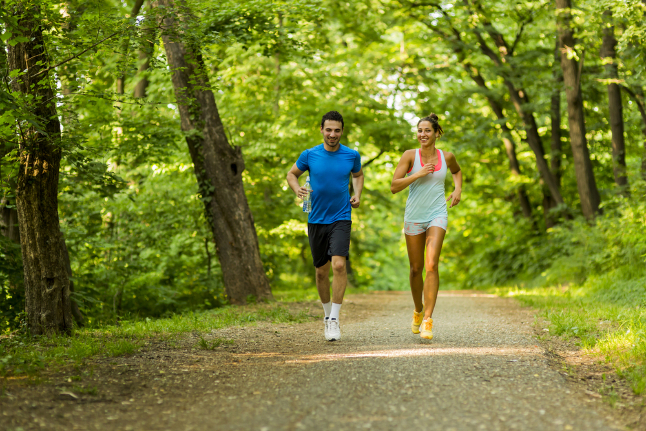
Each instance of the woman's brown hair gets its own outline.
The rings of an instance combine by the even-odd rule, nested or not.
[[[441,137],[444,133],[444,132],[442,128],[439,124],[439,117],[434,113],[432,113],[427,116],[420,119],[418,122],[417,127],[422,121],[427,121],[431,123],[434,131],[437,132],[439,131]]]

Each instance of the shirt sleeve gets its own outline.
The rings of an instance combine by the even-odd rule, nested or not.
[[[358,173],[361,169],[362,166],[361,161],[361,157],[358,151],[355,151],[355,157],[354,164],[353,168],[351,172],[354,173]]]
[[[309,170],[308,155],[308,150],[306,150],[301,153],[296,163],[296,165],[299,170],[304,172]]]

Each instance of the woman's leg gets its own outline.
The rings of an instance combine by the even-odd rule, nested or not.
[[[426,277],[423,288],[425,308],[424,320],[431,318],[435,305],[439,288],[439,275],[438,270],[439,258],[444,238],[446,231],[440,227],[432,226],[426,231],[426,257],[425,261]]]
[[[422,296],[424,289],[423,275],[424,261],[424,250],[426,239],[426,233],[424,232],[417,235],[405,235],[410,267],[410,271],[409,278],[411,290],[416,312],[421,312],[423,308]]]

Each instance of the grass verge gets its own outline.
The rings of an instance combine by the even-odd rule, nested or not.
[[[87,359],[94,357],[113,357],[131,354],[145,346],[147,340],[154,339],[166,340],[185,333],[205,333],[212,330],[230,326],[247,325],[262,321],[277,323],[297,323],[309,320],[309,316],[305,310],[293,314],[284,304],[278,302],[266,304],[256,304],[243,307],[237,306],[229,306],[207,311],[183,314],[161,319],[145,319],[121,322],[117,325],[106,325],[94,328],[83,328],[76,330],[73,336],[35,337],[19,334],[0,338],[0,377],[25,376],[36,376],[41,370],[67,366],[81,367]],[[203,348],[213,348],[212,343]]]
[[[598,288],[587,282],[584,286],[565,288],[495,288],[495,293],[504,296],[512,296],[524,304],[538,309],[543,317],[549,322],[548,330],[551,335],[576,339],[581,348],[588,354],[604,356],[606,362],[614,366],[619,376],[626,379],[630,384],[635,394],[646,393],[646,309],[640,300],[636,300],[633,295],[622,295],[622,286],[609,284]],[[646,296],[639,296],[643,301]]]

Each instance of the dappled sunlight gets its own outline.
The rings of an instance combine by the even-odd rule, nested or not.
[[[471,290],[465,290],[461,291],[457,290],[450,290],[444,291],[440,290],[438,293],[438,297],[469,297],[492,298],[497,298],[499,295],[492,294]]]
[[[283,359],[283,364],[290,364],[309,363],[333,361],[372,358],[392,358],[434,356],[511,356],[515,357],[540,355],[541,351],[537,346],[521,347],[509,346],[495,347],[491,346],[473,347],[431,347],[422,346],[417,348],[374,350],[348,353],[338,353],[303,355],[299,355],[275,353],[248,353],[235,355],[236,358],[243,359],[249,359],[256,358],[261,359],[268,358]]]

